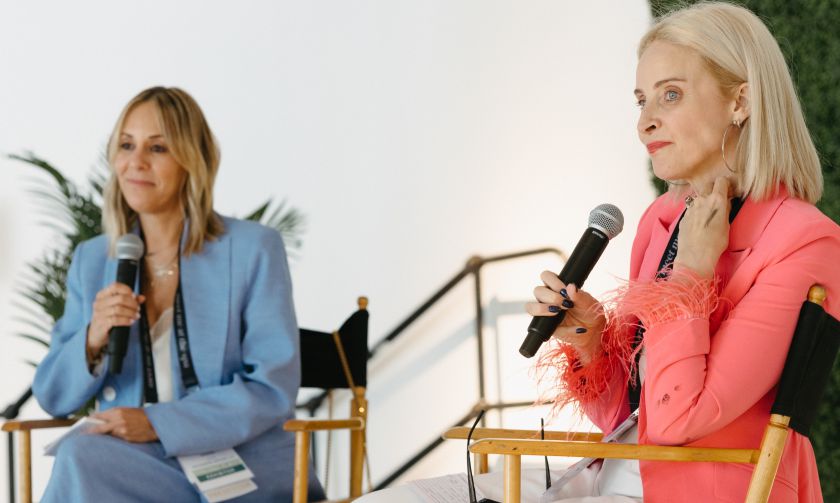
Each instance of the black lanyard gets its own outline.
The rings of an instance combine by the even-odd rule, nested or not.
[[[176,339],[176,347],[181,377],[184,388],[188,391],[198,386],[198,380],[194,368],[191,356],[181,287],[180,264],[179,258],[179,281],[175,297],[173,309],[173,326]],[[140,332],[143,364],[144,398],[144,403],[158,403],[157,385],[155,376],[150,329],[146,312],[145,305],[141,305]],[[140,265],[142,269],[142,260]]]
[[[655,280],[659,280],[666,279],[673,267],[673,262],[676,257],[678,249],[678,239],[680,223],[686,211],[682,212],[660,260]],[[641,386],[639,368],[639,362],[641,355],[641,349],[635,353],[635,372],[628,384],[629,402],[631,412],[639,408],[641,390]],[[732,223],[743,205],[744,200],[740,198],[733,198],[731,201],[731,207],[729,217],[730,224]],[[643,339],[645,328],[639,323],[633,342],[633,348],[637,349]]]

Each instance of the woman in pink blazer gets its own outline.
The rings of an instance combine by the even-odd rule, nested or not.
[[[640,391],[638,424],[622,440],[652,444],[758,448],[803,299],[812,283],[824,284],[828,292],[827,311],[840,316],[840,268],[834,266],[840,254],[840,228],[813,206],[823,190],[818,156],[808,133],[785,61],[774,38],[755,15],[743,8],[721,3],[704,3],[672,13],[653,26],[640,43],[635,93],[640,107],[638,136],[649,152],[655,174],[672,185],[671,192],[658,198],[642,216],[632,249],[630,282],[608,301],[600,302],[546,271],[528,309],[532,315],[550,316],[569,310],[540,364],[559,371],[557,407],[574,402],[607,434],[625,421],[631,413],[630,395]],[[649,502],[743,502],[752,469],[749,465],[714,463],[677,463],[606,460],[595,478],[593,495],[619,494]],[[814,454],[809,439],[794,432],[787,442],[770,502],[822,502]]]
[[[544,272],[527,311],[534,316],[554,316],[565,309],[567,314],[539,359],[539,367],[553,372],[554,406],[577,405],[605,434],[627,425],[620,442],[747,448],[759,447],[801,305],[811,284],[821,283],[828,291],[827,311],[840,317],[840,268],[834,267],[840,254],[840,228],[813,206],[823,193],[819,159],[806,127],[787,66],[777,43],[764,24],[748,9],[711,1],[671,13],[653,26],[640,42],[635,94],[640,108],[638,135],[650,154],[655,175],[672,186],[669,193],[656,199],[641,218],[632,249],[629,283],[602,303],[571,285],[564,285],[553,272]],[[524,501],[594,503],[743,502],[751,474],[751,465],[712,463],[677,463],[607,460],[598,462],[564,484],[557,482],[543,495],[544,474],[523,472]],[[813,450],[808,439],[794,432],[788,440],[769,501],[780,503],[822,502]],[[425,501],[408,485],[368,495],[359,502]],[[476,485],[486,497],[502,499],[501,477],[494,473],[476,476]],[[432,492],[437,483],[425,481],[423,492]],[[631,418],[638,405],[638,423]]]

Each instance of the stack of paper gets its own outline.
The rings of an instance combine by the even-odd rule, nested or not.
[[[240,496],[256,490],[257,486],[253,480],[254,475],[241,458],[233,449],[227,449],[208,454],[178,457],[179,462],[189,481],[194,484],[210,503],[220,502]]]

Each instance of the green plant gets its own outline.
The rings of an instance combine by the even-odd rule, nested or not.
[[[59,237],[58,244],[29,265],[23,275],[22,284],[18,289],[20,299],[12,302],[20,314],[13,319],[25,327],[27,331],[16,334],[45,347],[49,347],[49,334],[54,323],[63,313],[66,294],[65,290],[66,276],[75,247],[80,243],[102,233],[101,220],[102,211],[101,206],[103,189],[108,171],[104,162],[91,173],[87,180],[88,187],[81,189],[49,163],[31,153],[23,155],[10,155],[9,157],[41,170],[49,176],[32,178],[34,185],[30,190],[42,204],[40,211],[44,218],[41,223],[56,232]],[[298,210],[287,205],[284,200],[275,205],[270,198],[249,214],[246,219],[260,222],[279,231],[283,236],[290,255],[302,245],[301,237],[305,227],[305,218]]]
[[[778,41],[788,63],[801,100],[810,132],[820,153],[825,181],[824,195],[818,205],[821,210],[836,222],[840,222],[840,119],[840,88],[837,84],[840,80],[840,35],[836,28],[840,23],[840,12],[836,0],[741,0],[740,4],[750,9],[763,19]],[[836,433],[840,411],[840,365],[835,365],[831,380],[810,436],[817,458],[824,501],[840,501],[840,437]],[[650,0],[651,10],[656,17],[680,6],[696,3],[696,1],[676,0]]]

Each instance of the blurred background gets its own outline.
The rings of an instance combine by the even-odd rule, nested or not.
[[[30,152],[54,166],[85,193],[92,193],[87,178],[101,169],[104,145],[121,108],[138,91],[153,85],[178,86],[192,94],[201,105],[222,147],[222,164],[216,186],[216,208],[223,214],[244,217],[268,199],[295,209],[305,219],[290,261],[298,322],[303,327],[332,331],[354,310],[359,294],[370,297],[370,344],[376,344],[477,255],[485,257],[551,246],[569,253],[585,227],[590,209],[607,201],[624,210],[626,231],[612,242],[586,285],[595,295],[614,288],[627,273],[630,244],[639,215],[657,194],[648,172],[646,153],[636,137],[633,93],[637,40],[667,3],[642,0],[562,1],[275,1],[149,1],[130,6],[93,0],[73,3],[38,1],[4,4],[0,9],[0,322],[1,408],[27,389],[46,348],[18,335],[30,331],[19,321],[26,303],[21,293],[29,265],[66,244],[51,224],[64,217],[45,211],[45,201],[29,189],[51,183],[42,171],[8,156]],[[370,363],[368,447],[372,482],[379,484],[473,408],[479,397],[474,285],[468,277],[391,343],[384,344]],[[825,211],[838,218],[837,176],[838,58],[835,2],[745,2],[768,21],[790,59],[809,123],[825,161],[828,183]],[[517,351],[529,320],[523,309],[542,270],[562,268],[560,256],[546,253],[487,265],[482,271],[485,399],[491,402],[531,402],[538,396],[530,365]],[[395,480],[399,481],[463,471],[463,443],[445,443]],[[528,406],[490,413],[488,424],[534,428],[547,409]],[[345,492],[346,443],[336,436],[329,475],[331,496]],[[34,493],[37,500],[48,478],[51,460],[38,453],[58,432],[35,435]],[[46,417],[33,399],[25,404],[20,417]],[[828,465],[840,470],[836,446],[824,445]],[[564,430],[580,420],[564,414],[549,427]],[[8,483],[7,460],[0,454],[0,480]],[[326,469],[323,452],[318,457],[322,478]]]

